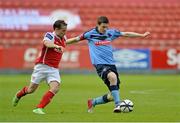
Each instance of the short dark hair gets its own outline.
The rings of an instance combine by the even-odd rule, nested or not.
[[[109,21],[108,18],[105,16],[100,16],[99,18],[98,16],[97,23],[98,24],[100,25],[102,23],[107,23],[108,25]]]
[[[67,23],[63,20],[59,20],[55,21],[53,25],[53,29],[55,30],[55,28],[59,28],[60,30],[63,26],[67,26]]]

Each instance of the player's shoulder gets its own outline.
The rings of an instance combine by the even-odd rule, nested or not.
[[[117,34],[115,33],[121,33],[121,31],[119,29],[111,28],[106,31],[109,33],[115,34],[113,33]]]
[[[44,36],[44,38],[49,38],[47,39],[53,40],[55,35],[54,34],[53,32],[46,32]]]
[[[107,31],[111,32],[120,31],[119,29],[113,28],[109,28]]]
[[[84,34],[89,34],[95,32],[97,30],[94,28],[93,28],[89,29],[89,30],[84,32]]]

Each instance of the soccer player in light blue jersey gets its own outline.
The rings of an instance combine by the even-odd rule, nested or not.
[[[108,28],[109,24],[109,22],[108,18],[104,16],[100,16],[97,20],[97,26],[94,28],[86,32],[81,35],[67,40],[66,43],[69,44],[75,43],[86,39],[88,42],[90,56],[91,62],[96,69],[97,73],[101,78],[104,82],[108,88],[110,92],[104,95],[91,99],[88,100],[88,112],[92,112],[92,110],[96,105],[103,104],[107,103],[111,101],[114,101],[115,105],[113,112],[117,113],[120,112],[120,103],[119,84],[120,84],[119,75],[116,68],[114,59],[113,58],[113,49],[111,43],[114,39],[116,39],[121,36],[126,37],[145,37],[149,35],[151,33],[147,32],[146,32],[142,34],[133,32],[122,32],[116,29],[110,29]]]

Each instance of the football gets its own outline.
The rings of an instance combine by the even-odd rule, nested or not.
[[[133,107],[134,105],[132,101],[128,99],[123,100],[120,104],[120,108],[121,112],[126,113],[133,111]]]

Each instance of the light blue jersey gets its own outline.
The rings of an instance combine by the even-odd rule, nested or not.
[[[96,65],[99,64],[109,64],[113,65],[115,61],[114,61],[113,57],[113,53],[112,51],[113,49],[111,44],[113,40],[121,36],[122,35],[120,31],[115,29],[107,29],[105,33],[103,34],[98,31],[97,28],[95,28],[89,31],[84,33],[81,37],[81,39],[86,39],[88,40],[88,44],[89,48],[90,57],[92,64]]]

